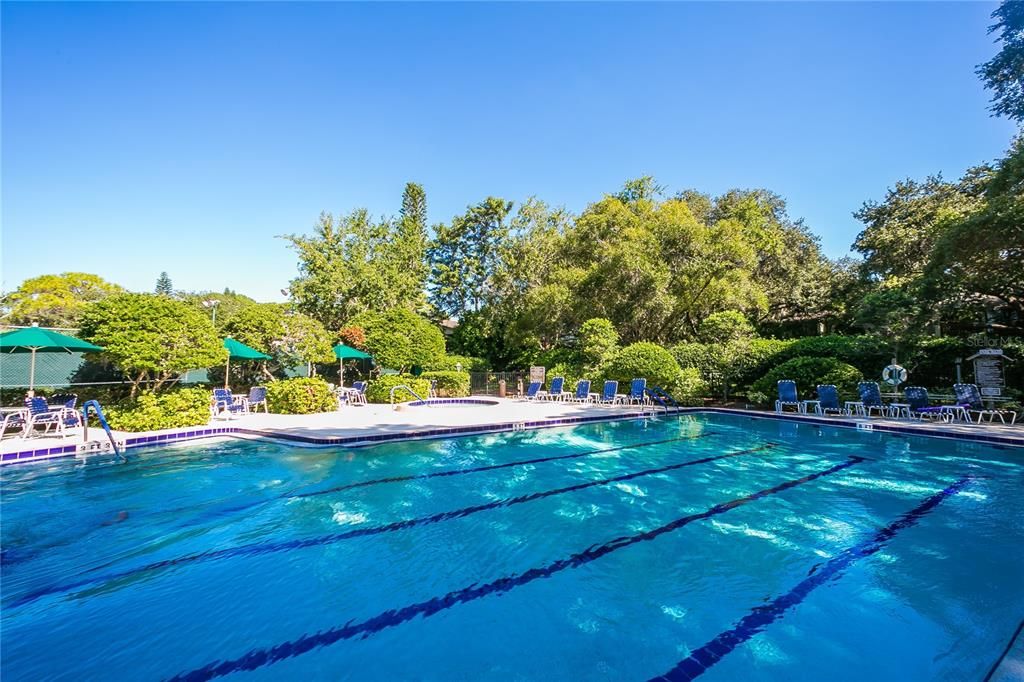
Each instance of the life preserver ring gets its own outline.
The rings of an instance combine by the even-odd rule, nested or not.
[[[907,381],[908,374],[907,370],[902,366],[893,364],[886,367],[882,373],[882,378],[884,382],[890,385],[896,386]]]

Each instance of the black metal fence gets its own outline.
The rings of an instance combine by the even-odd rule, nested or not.
[[[528,384],[528,372],[470,372],[470,391],[472,395],[482,395],[495,396],[500,395],[502,381],[505,385],[505,396],[512,397],[522,394]]]

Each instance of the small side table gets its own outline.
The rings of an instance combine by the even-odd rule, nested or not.
[[[805,414],[810,414],[812,406],[814,408],[814,412],[817,413],[818,409],[817,409],[820,404],[820,400],[804,400],[800,402],[800,413]]]
[[[864,406],[862,401],[844,401],[844,409],[846,413],[852,416],[860,416],[864,415]]]
[[[897,419],[905,416],[909,420],[912,416],[910,410],[910,404],[902,403],[889,403],[889,410],[890,416]]]

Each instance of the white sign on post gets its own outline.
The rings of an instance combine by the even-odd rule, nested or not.
[[[992,348],[985,348],[980,350],[969,359],[973,361],[975,381],[982,395],[988,397],[999,397],[1005,384],[1003,365],[1004,357],[1002,349]]]
[[[543,384],[545,380],[545,367],[541,366],[530,366],[530,383],[541,382],[539,383]]]

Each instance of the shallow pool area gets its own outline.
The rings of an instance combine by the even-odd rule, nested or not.
[[[944,439],[879,433],[737,415],[704,413],[358,447],[304,449],[267,441],[230,441],[137,451],[127,463],[65,459],[0,469],[0,557],[4,679],[211,679],[228,675],[264,679],[646,679],[912,680],[983,679],[1000,657],[1024,613],[1024,449]]]

